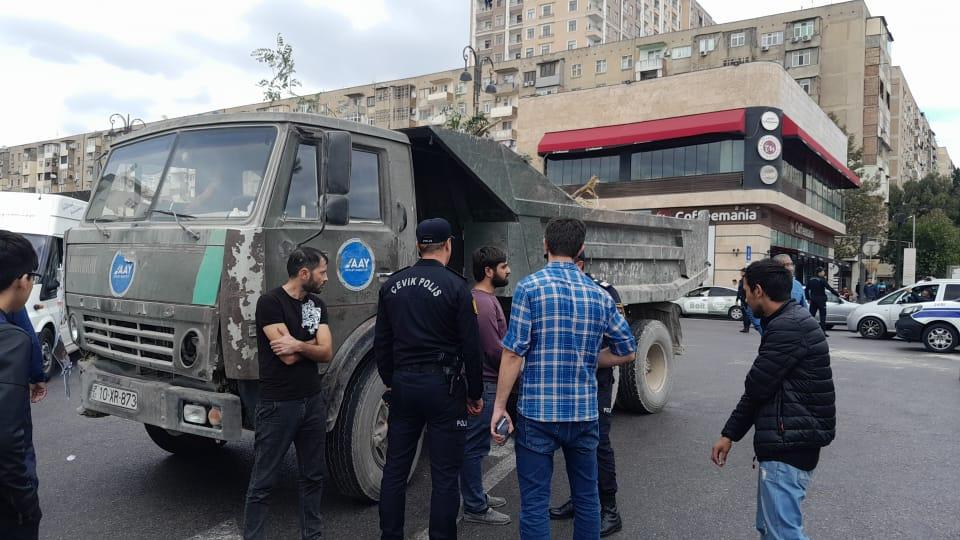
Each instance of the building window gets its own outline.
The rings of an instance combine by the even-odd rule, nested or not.
[[[541,17],[549,17],[553,15],[553,4],[547,4],[540,6],[541,8]]]
[[[523,73],[524,81],[524,86],[531,86],[535,84],[536,80],[536,71],[528,71]]]
[[[485,39],[483,43],[483,49],[489,49],[492,47],[492,43],[490,39]]]
[[[816,63],[816,49],[802,49],[804,50],[792,51],[790,67],[800,67],[812,65]]]
[[[606,73],[607,69],[607,63],[605,59],[601,59],[596,61],[596,73],[599,74]]]
[[[576,40],[571,40],[567,42],[567,50],[573,50],[577,48],[577,44]]]
[[[778,32],[765,33],[761,35],[761,46],[766,47],[770,47],[780,45],[783,43],[783,31],[776,31]]]
[[[626,55],[621,57],[621,70],[628,70],[633,68],[633,59],[632,55]]]
[[[745,46],[745,33],[740,32],[738,33],[734,33],[730,35],[730,48]]]
[[[557,67],[560,62],[550,62],[539,65],[539,75],[541,78],[552,77],[557,74]]]
[[[581,77],[582,73],[582,64],[577,63],[579,64],[573,64],[571,67],[571,78],[577,78]]]
[[[483,111],[485,114],[489,114],[491,110],[492,106],[492,102],[485,102],[483,105]]]
[[[543,55],[548,54],[551,52],[551,48],[550,44],[542,44],[540,48],[540,54]]]
[[[808,95],[812,95],[813,85],[813,78],[803,78],[801,79],[797,79],[798,84]]]
[[[531,21],[535,19],[535,9],[528,9],[527,12],[527,21]]]
[[[495,26],[500,27],[504,26],[504,19],[503,15],[498,15],[496,18]]]
[[[701,53],[707,53],[715,50],[716,46],[716,37],[710,37],[708,38],[701,38],[699,42],[699,49]]]
[[[576,0],[569,0],[568,5],[568,11],[571,12],[576,12],[578,9],[578,1]]]
[[[491,30],[492,28],[492,21],[490,20],[486,20],[483,24],[483,30]]]
[[[545,24],[541,26],[541,37],[543,38],[552,37],[552,26],[549,24]]]
[[[512,121],[506,121],[502,123],[502,128],[503,130],[507,130],[512,129]]]
[[[501,53],[496,53],[494,56],[494,61],[497,63],[499,63],[503,61],[503,54]]]
[[[497,45],[501,45],[504,44],[504,35],[502,34],[497,34],[496,39],[496,43]]]
[[[568,21],[568,32],[575,32],[577,29],[577,22],[575,19],[573,20]]]
[[[799,39],[807,37],[811,37],[814,33],[814,21],[812,20],[805,21],[794,23],[793,28],[793,34],[794,38]]]
[[[534,49],[532,48],[527,48],[525,51],[525,56],[526,58],[530,58],[534,56]]]
[[[367,107],[374,107],[375,105],[375,97],[373,96],[368,96],[367,99]]]
[[[674,47],[671,52],[672,58],[676,59],[680,59],[687,58],[691,57],[692,51],[692,46],[683,46],[679,47]]]
[[[534,39],[535,37],[535,28],[530,27],[532,28],[527,28],[526,33],[527,40],[528,39]]]

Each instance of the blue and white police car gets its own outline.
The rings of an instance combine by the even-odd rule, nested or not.
[[[903,309],[895,326],[898,337],[910,342],[921,341],[928,350],[935,353],[948,353],[954,350],[960,342],[960,301],[946,301],[929,304],[914,305]]]

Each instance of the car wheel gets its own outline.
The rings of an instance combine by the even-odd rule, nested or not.
[[[735,321],[742,321],[744,317],[744,313],[743,309],[739,306],[736,305],[731,307],[728,311],[728,317]]]
[[[923,330],[922,339],[924,345],[928,351],[936,353],[948,353],[955,349],[960,338],[956,329],[952,326],[946,323],[938,322],[930,325]]]
[[[861,336],[867,339],[880,339],[886,336],[887,332],[886,326],[879,318],[873,317],[866,317],[858,323],[857,329]]]

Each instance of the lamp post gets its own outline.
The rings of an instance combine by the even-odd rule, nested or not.
[[[481,88],[482,69],[484,62],[489,63],[491,71],[491,81],[482,89],[486,94],[496,94],[496,87],[493,83],[493,72],[495,68],[494,62],[488,57],[480,58],[475,50],[472,46],[468,45],[463,49],[464,69],[459,78],[460,82],[474,82],[473,101],[473,106],[474,116],[479,115],[479,100]],[[473,60],[473,75],[471,75],[467,69],[470,63],[471,56]]]
[[[111,128],[105,136],[112,137],[129,133],[134,129],[134,125],[138,122],[140,123],[141,127],[145,127],[145,123],[142,119],[138,118],[131,119],[129,113],[125,116],[118,113],[114,113],[109,118]],[[122,125],[119,127],[115,127],[115,125],[119,121]]]

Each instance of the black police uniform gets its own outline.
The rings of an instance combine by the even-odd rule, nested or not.
[[[808,280],[805,290],[805,294],[810,304],[809,309],[811,316],[816,317],[819,311],[819,318],[821,329],[826,333],[826,312],[827,298],[826,291],[828,290],[838,297],[839,293],[828,283],[826,279],[817,275]]]
[[[456,521],[460,501],[458,477],[463,458],[467,423],[466,399],[479,400],[482,396],[482,360],[475,309],[470,291],[464,278],[436,260],[421,260],[413,266],[397,272],[381,287],[375,336],[375,350],[379,373],[385,385],[391,389],[388,425],[388,449],[381,487],[380,514],[382,539],[403,539],[406,484],[421,433],[426,425],[431,468],[432,490],[430,514],[430,538],[457,538]],[[460,374],[466,374],[466,387]]]

